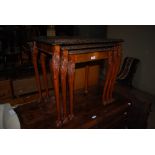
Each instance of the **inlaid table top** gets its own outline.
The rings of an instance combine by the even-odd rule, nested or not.
[[[69,54],[76,54],[92,52],[102,52],[106,50],[110,49],[115,45],[113,44],[119,43],[124,41],[121,39],[105,39],[93,38],[89,38],[71,37],[40,37],[36,39],[37,42],[49,45],[60,45],[61,50],[68,50]]]
[[[104,43],[104,44],[107,43],[113,43],[111,44],[122,42],[124,41],[121,39],[105,39],[93,38],[89,38],[73,37],[39,37],[35,40],[38,42],[44,43],[52,45],[67,45],[82,44],[89,44]]]

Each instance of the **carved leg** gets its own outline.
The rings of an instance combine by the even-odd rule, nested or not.
[[[115,58],[115,52],[113,52],[112,61],[111,70],[109,79],[107,92],[106,97],[107,104],[113,101],[113,98],[110,98],[110,94],[112,86],[112,84],[115,74],[116,63]]]
[[[69,60],[68,67],[68,73],[69,87],[69,93],[70,107],[70,113],[69,117],[71,120],[74,116],[73,109],[73,99],[74,85],[74,80],[75,76],[74,78],[75,74],[75,63],[71,60],[70,62]]]
[[[67,72],[68,58],[68,52],[69,51],[65,50],[63,52],[61,63],[61,81],[62,95],[63,109],[63,123],[66,123],[68,119],[67,116],[66,97],[67,93],[66,95],[66,80]]]
[[[36,83],[39,95],[39,102],[40,102],[42,98],[41,87],[40,79],[39,75],[38,66],[37,62],[38,50],[36,46],[36,43],[34,43],[33,50],[32,59],[34,67],[35,75]]]
[[[110,104],[113,100],[112,96],[112,92],[115,80],[115,76],[117,69],[117,51],[115,51],[114,54],[114,58],[113,62],[114,66],[113,64],[113,70],[112,77],[110,83],[110,85],[109,94],[107,98],[108,98]]]
[[[108,64],[106,73],[106,77],[103,91],[102,101],[105,106],[107,103],[107,95],[109,84],[109,80],[111,75],[112,67],[112,54],[113,53],[109,52]]]
[[[59,85],[59,75],[60,59],[60,48],[59,46],[55,46],[53,50],[53,56],[51,61],[50,62],[50,67],[53,77],[52,82],[54,82],[54,90],[56,102],[57,115],[57,119],[56,124],[58,128],[61,124],[61,113],[60,104]]]
[[[41,64],[43,76],[44,83],[46,92],[46,96],[48,99],[49,95],[48,86],[47,75],[45,62],[46,60],[46,55],[43,53],[41,53],[41,58],[40,56],[41,62]]]
[[[118,74],[121,62],[121,50],[119,45],[116,50],[117,50],[116,55],[116,66],[114,76],[112,83],[112,86],[110,87],[112,87],[110,92],[110,96],[108,97],[112,98],[112,96],[114,88],[115,82],[117,77],[117,73]]]
[[[88,64],[85,68],[85,94],[89,93],[88,92],[88,86],[89,72],[89,68]]]

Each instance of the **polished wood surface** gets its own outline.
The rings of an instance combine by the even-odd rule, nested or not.
[[[68,120],[67,113],[67,107],[66,109],[67,105],[67,97],[66,99],[67,93],[67,88],[66,90],[67,86],[66,84],[67,76],[67,71],[68,57],[68,51],[66,50],[62,53],[61,68],[61,81],[62,93],[63,107],[63,123],[64,123]]]
[[[115,85],[115,92],[120,95],[120,98],[112,103],[104,106],[106,112],[107,107],[114,106],[108,110],[107,117],[104,117],[103,122],[96,124],[97,120],[92,118],[90,117],[99,112],[87,114],[93,110],[93,105],[99,105],[102,107],[100,95],[91,91],[97,91],[100,89],[92,87],[89,87],[89,92],[86,96],[83,92],[84,88],[78,91],[75,91],[75,116],[73,120],[66,123],[63,126],[69,127],[86,128],[86,127],[91,128],[123,128],[123,120],[127,117],[127,126],[124,128],[142,129],[147,128],[147,123],[151,108],[151,103],[153,103],[155,99],[154,96],[142,91],[136,89],[132,87],[128,87],[123,85]],[[13,106],[18,107],[14,109],[16,109],[20,118],[20,123],[21,121],[22,128],[37,129],[57,128],[55,124],[56,114],[55,100],[53,98],[51,103],[45,102],[37,103],[38,95],[36,94],[31,94],[18,98],[13,98],[5,99],[5,102],[1,103],[9,102]],[[130,101],[131,105],[129,111],[127,115],[120,115],[124,112],[118,113],[120,108],[126,106],[123,104],[123,97]],[[74,123],[73,124],[74,120],[79,120],[79,123]],[[44,92],[42,96],[46,96],[46,92]],[[122,101],[122,103],[118,104],[118,100]],[[115,114],[113,113],[115,109]],[[114,115],[117,113],[119,115]],[[83,70],[84,72],[84,67]],[[97,102],[98,99],[98,104]]]
[[[59,87],[59,80],[60,64],[60,47],[58,46],[54,46],[53,49],[52,53],[53,52],[52,60],[51,58],[50,63],[51,72],[53,76],[52,81],[53,79],[54,85],[54,90],[56,102],[57,114],[57,119],[56,123],[58,127],[59,126],[61,125],[61,111],[60,102]]]
[[[70,113],[72,117],[71,118],[73,117],[73,108],[74,96],[73,94],[74,80],[75,64],[77,63],[93,61],[105,59],[109,59],[110,57],[108,56],[112,54],[112,52],[112,51],[108,49],[108,52],[106,49],[104,52],[98,51],[100,52],[95,52],[80,54],[82,53],[78,54],[79,53],[75,54],[72,54],[68,56],[69,61],[68,65],[69,63],[68,71],[69,75],[68,75],[70,92]],[[106,80],[106,81],[110,79],[112,75],[110,73],[109,76]],[[108,103],[111,102],[112,102],[112,101],[111,97],[110,100],[108,95]],[[107,104],[107,101],[106,103],[104,99],[103,101],[103,104]],[[85,74],[89,73],[87,71],[89,69],[86,69],[86,70]],[[109,86],[108,83],[106,82],[108,84],[104,86],[104,87],[108,87]],[[88,74],[87,76],[86,83],[88,80]],[[106,93],[106,92],[107,91],[103,92]],[[110,52],[111,54],[109,54]],[[109,69],[108,70],[109,72]],[[87,88],[87,85],[86,86]],[[109,96],[109,93],[108,94]]]
[[[120,48],[122,40],[112,39],[107,40],[103,39],[92,39],[70,38],[60,38],[54,37],[56,38],[52,38],[40,39],[36,40],[37,44],[37,51],[34,47],[34,54],[35,56],[38,50],[41,52],[41,62],[44,80],[45,83],[47,96],[48,96],[48,91],[46,73],[44,55],[51,57],[50,63],[50,67],[52,75],[52,79],[54,84],[54,90],[56,103],[57,113],[57,126],[61,126],[61,123],[65,123],[68,119],[72,120],[74,116],[74,94],[75,72],[75,68],[76,64],[84,63],[89,62],[93,62],[99,60],[107,60],[108,64],[104,88],[103,91],[102,103],[105,105],[113,102],[113,89],[117,73],[119,69],[121,52]],[[85,93],[89,92],[88,91],[89,67],[89,65],[86,65],[85,72]],[[68,77],[69,93],[69,112],[67,112],[67,79]],[[37,85],[40,85],[39,81],[36,62],[34,65],[36,76]],[[60,97],[59,82],[60,84],[59,78],[61,77],[62,101],[62,105],[60,102]],[[38,91],[40,95],[40,86],[38,86]],[[36,55],[35,57],[34,62],[36,61]],[[61,115],[61,110],[63,112]]]
[[[74,59],[75,63],[81,63],[86,62],[100,60],[109,58],[108,57],[108,53],[112,51],[105,51],[103,52],[97,52],[89,53],[79,54],[69,55],[69,59],[73,59],[72,60]]]
[[[50,97],[49,96],[48,83],[47,74],[45,60],[46,62],[46,54],[42,53],[41,54],[41,59],[40,57],[41,61],[41,64],[43,76],[43,79],[46,92],[46,97]]]
[[[34,43],[32,57],[32,59],[34,67],[35,74],[36,82],[37,87],[39,96],[39,103],[42,99],[41,86],[39,73],[38,68],[38,49],[35,42]]]
[[[116,55],[114,63],[115,61],[115,64],[114,64],[116,68],[115,69],[113,78],[111,84],[111,88],[109,94],[109,96],[112,100],[112,95],[114,94],[112,94],[114,90],[114,86],[115,82],[116,79],[120,68],[122,55],[122,48],[120,44],[117,44],[119,45],[115,47],[116,49]]]
[[[109,53],[109,58],[107,62],[106,74],[106,78],[104,82],[103,96],[102,94],[103,97],[102,98],[104,104],[107,104],[108,92],[109,82],[111,78],[111,71],[113,67],[112,64],[113,63],[112,60],[112,53]]]
[[[74,86],[75,72],[75,64],[74,59],[68,62],[68,77],[69,91],[69,95],[70,109],[69,119],[72,119],[74,116],[74,111],[73,113],[74,107],[73,106],[74,102],[73,104],[74,100],[74,93],[73,95],[74,91]]]
[[[89,80],[88,82],[89,78],[89,75],[88,77],[89,73],[89,67],[88,64],[85,68],[85,89],[84,87],[85,91],[84,89],[86,95],[88,92],[88,84]]]
[[[105,105],[101,104],[102,102],[101,95],[98,91],[98,88],[95,87],[90,89],[88,95],[85,95],[80,92],[82,91],[76,91],[75,94],[75,105],[74,110],[75,114],[74,119],[71,120],[65,123],[58,127],[54,122],[54,121],[56,117],[56,109],[57,108],[53,107],[55,101],[51,102],[50,104],[46,102],[43,102],[39,104],[35,102],[35,103],[19,106],[16,110],[20,120],[22,128],[37,129],[48,129],[46,128],[53,129],[80,129],[97,128],[101,129],[106,128],[124,128],[126,127],[126,123],[128,116],[128,112],[130,109],[129,101],[124,98],[118,96],[116,97],[116,101],[112,103],[105,106]]]

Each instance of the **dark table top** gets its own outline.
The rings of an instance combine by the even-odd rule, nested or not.
[[[106,39],[92,38],[88,38],[72,37],[40,37],[36,38],[37,43],[38,42],[45,43],[51,45],[73,45],[86,44],[90,44],[103,43],[101,44],[105,43],[104,44],[110,43],[113,44],[121,42],[123,42],[123,40],[121,39]]]
[[[36,42],[45,44],[50,45],[60,45],[61,49],[61,51],[66,50],[64,49],[68,50],[69,54],[77,54],[95,52],[103,52],[111,49],[116,43],[120,43],[124,41],[121,39],[105,39],[93,38],[89,38],[71,37],[39,37],[37,39],[36,37]]]

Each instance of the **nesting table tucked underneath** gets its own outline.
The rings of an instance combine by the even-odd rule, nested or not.
[[[39,94],[39,99],[41,102],[42,98],[40,79],[38,69],[38,55],[40,55],[40,58],[43,76],[45,88],[46,88],[46,94],[48,98],[49,96],[48,83],[47,78],[47,74],[45,62],[47,57],[51,60],[49,64],[52,74],[52,81],[54,85],[54,89],[57,115],[57,119],[56,123],[58,127],[65,123],[74,118],[74,89],[75,67],[76,63],[85,63],[100,60],[106,60],[107,64],[106,73],[104,82],[104,86],[102,94],[102,98],[101,102],[104,106],[114,101],[113,94],[114,85],[118,71],[120,66],[122,49],[122,39],[86,39],[80,38],[58,37],[48,38],[44,37],[40,37],[35,41],[33,49],[33,61],[35,72],[36,81]],[[88,81],[89,71],[89,65],[86,65],[85,68],[85,93],[89,93],[88,90]],[[67,105],[68,107],[67,100],[67,89],[69,88],[69,111],[67,111]],[[60,87],[62,91],[62,103],[60,103]],[[66,87],[68,82],[69,87]],[[59,80],[60,77],[60,82]]]

